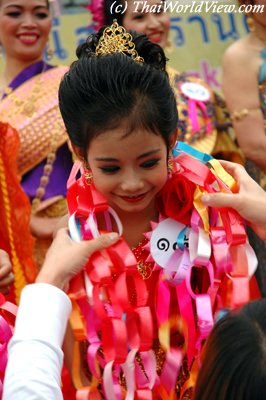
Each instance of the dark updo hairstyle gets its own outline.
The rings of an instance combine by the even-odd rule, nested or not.
[[[231,312],[216,323],[207,341],[202,363],[196,384],[193,400],[265,400],[266,394],[266,299],[260,299],[247,304],[240,310]]]
[[[81,149],[81,153],[85,156],[92,139],[103,132],[113,129],[125,122],[126,126],[125,136],[138,128],[147,130],[162,137],[168,149],[170,136],[175,132],[178,120],[175,97],[170,85],[168,76],[165,70],[166,60],[164,53],[160,46],[151,43],[145,35],[141,35],[134,32],[131,33],[139,56],[143,57],[146,62],[136,62],[131,57],[121,53],[115,53],[106,55],[96,56],[95,50],[104,29],[103,27],[98,33],[90,35],[85,43],[79,46],[77,50],[78,60],[73,63],[61,82],[59,90],[59,106],[69,136],[72,143]]]

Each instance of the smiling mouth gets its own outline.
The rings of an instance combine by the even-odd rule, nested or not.
[[[161,41],[163,36],[163,32],[154,32],[149,35],[149,39],[153,42],[157,42]]]
[[[145,197],[147,193],[148,192],[137,195],[124,196],[120,196],[122,199],[128,202],[137,202],[143,200],[144,196]]]
[[[23,35],[19,35],[18,38],[20,41],[26,44],[33,44],[37,42],[38,38],[38,36],[36,35],[21,34]]]

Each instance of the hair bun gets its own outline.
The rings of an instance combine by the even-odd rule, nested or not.
[[[106,27],[107,26],[103,26],[97,33],[93,33],[89,35],[85,42],[79,45],[76,50],[76,55],[79,59],[80,58],[83,56],[89,56],[95,55],[95,51],[98,44],[99,40],[102,35],[103,31]]]
[[[166,62],[167,60],[163,49],[157,44],[151,42],[146,35],[142,34],[139,34],[133,31],[134,32],[129,32],[132,34],[133,40],[135,44],[135,47],[139,55],[139,56],[143,57],[145,63],[150,65],[155,68],[159,70],[165,71],[166,67]]]
[[[151,42],[146,35],[138,33],[134,31],[128,31],[132,36],[134,44],[139,56],[143,57],[145,63],[159,70],[165,71],[167,58],[166,58],[163,49],[157,44]],[[95,51],[104,30],[108,26],[103,26],[99,31],[88,36],[87,40],[83,44],[79,45],[76,51],[76,56],[79,58],[86,56],[88,57],[95,56]]]

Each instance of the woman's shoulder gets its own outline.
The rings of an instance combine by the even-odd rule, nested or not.
[[[231,67],[235,65],[236,66],[241,65],[242,69],[244,65],[251,64],[253,61],[253,57],[251,57],[253,50],[251,46],[250,47],[250,42],[248,37],[244,37],[230,45],[225,51],[223,57],[223,66],[230,65]],[[244,63],[246,64],[241,64]]]

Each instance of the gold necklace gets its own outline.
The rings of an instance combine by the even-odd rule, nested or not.
[[[136,259],[137,263],[137,269],[143,280],[146,280],[150,278],[152,274],[153,268],[153,263],[149,262],[143,261],[143,253],[145,252],[144,245],[148,243],[148,239],[144,238],[141,242],[139,242],[137,246],[131,249]]]
[[[14,90],[9,86],[5,88],[3,94],[11,100],[15,107],[19,108],[19,113],[24,116],[28,118],[32,118],[36,112],[38,108],[38,102],[41,96],[43,82],[42,75],[44,71],[42,71],[39,77],[37,77],[30,94],[25,98],[24,99],[17,96]]]

